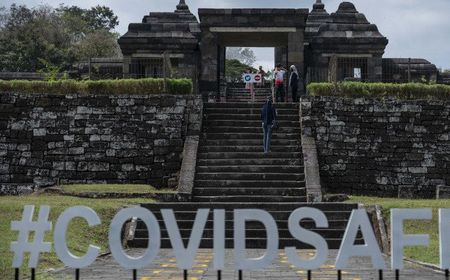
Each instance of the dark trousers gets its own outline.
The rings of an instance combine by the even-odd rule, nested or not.
[[[270,147],[272,132],[272,125],[263,124],[264,139],[263,140],[264,149],[264,153],[266,153],[270,152]]]
[[[298,95],[298,86],[293,86],[291,87],[292,97],[292,102],[296,103],[299,102]]]
[[[281,84],[276,86],[276,102],[285,102],[285,91],[284,84]]]

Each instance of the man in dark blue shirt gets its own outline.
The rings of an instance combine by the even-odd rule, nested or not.
[[[266,154],[270,152],[270,147],[271,137],[272,131],[275,125],[277,115],[275,107],[273,106],[273,102],[272,97],[269,97],[262,109],[261,116],[264,135],[263,143],[264,147],[264,153]]]

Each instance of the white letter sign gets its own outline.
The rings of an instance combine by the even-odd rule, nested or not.
[[[81,218],[85,219],[90,227],[92,227],[101,224],[101,221],[95,211],[90,208],[82,206],[77,206],[65,210],[59,217],[55,225],[54,242],[55,251],[61,261],[68,267],[77,269],[87,267],[93,263],[99,255],[100,249],[99,247],[90,245],[88,251],[84,257],[78,257],[70,253],[69,249],[66,242],[66,235],[69,224],[74,218]]]
[[[272,216],[267,212],[263,210],[249,209],[238,209],[234,211],[234,242],[235,264],[237,270],[256,270],[263,269],[270,265],[277,255],[279,242],[278,228]],[[264,225],[267,235],[267,243],[266,254],[259,258],[246,259],[246,221],[255,221],[260,222]]]
[[[347,269],[348,261],[350,257],[371,257],[375,269],[383,270],[386,269],[386,265],[374,234],[371,223],[367,214],[367,210],[362,209],[353,210],[340,248],[336,262],[336,268],[339,270]],[[365,242],[365,245],[354,245],[359,230],[360,228]]]
[[[419,245],[427,246],[429,242],[429,235],[414,235],[404,234],[403,227],[404,229],[404,220],[428,220],[432,219],[432,209],[391,209],[391,230],[392,238],[391,251],[391,255],[392,269],[397,270],[401,270],[404,268],[403,261],[403,251],[404,247],[409,246],[421,246]]]
[[[314,208],[304,208],[299,208],[290,215],[288,222],[289,230],[292,236],[298,240],[311,245],[316,248],[316,256],[310,260],[304,260],[299,257],[297,253],[296,247],[286,247],[285,250],[287,256],[290,262],[298,268],[310,270],[319,269],[322,265],[326,263],[328,256],[328,245],[325,239],[317,233],[305,229],[300,226],[300,221],[304,219],[312,219],[318,228],[328,228],[328,222],[327,218],[323,212]]]

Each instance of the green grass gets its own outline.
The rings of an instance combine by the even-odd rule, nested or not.
[[[102,221],[101,225],[91,228],[81,219],[76,219],[71,223],[67,238],[69,247],[74,255],[84,255],[90,243],[100,247],[102,252],[107,252],[108,248],[107,237],[110,221],[118,211],[123,207],[144,203],[152,202],[152,200],[146,199],[109,199],[101,200],[77,198],[55,195],[31,195],[33,196],[10,197],[0,197],[0,271],[1,279],[13,279],[13,269],[11,268],[13,255],[9,250],[11,242],[17,240],[18,233],[10,231],[10,221],[21,220],[22,212],[25,205],[36,205],[36,213],[39,205],[49,205],[51,208],[50,219],[54,225],[59,215],[67,208],[80,205],[90,207],[97,212]],[[54,252],[42,254],[38,272],[42,272],[50,268],[58,268],[62,266]],[[51,233],[47,233],[45,240],[52,243],[53,238]],[[49,279],[48,276],[42,275],[37,279]],[[29,272],[26,268],[23,272]]]
[[[433,219],[428,221],[423,220],[405,221],[405,233],[410,234],[430,234],[430,242],[429,247],[420,246],[416,247],[406,247],[404,253],[406,257],[420,261],[433,264],[439,264],[439,239],[438,216],[438,209],[443,208],[450,208],[450,200],[414,200],[404,199],[386,198],[364,197],[354,196],[347,202],[361,203],[368,205],[379,205],[383,207],[383,215],[387,223],[390,224],[390,209],[397,208],[433,208]]]
[[[159,193],[175,193],[175,190],[169,190],[165,189],[159,190],[150,185],[137,185],[115,184],[75,184],[73,185],[65,185],[61,186],[61,189],[68,192],[81,193],[85,192],[106,193],[127,193],[134,194]]]
[[[308,91],[311,96],[329,96],[355,98],[359,98],[363,97],[370,98],[395,98],[405,100],[425,99],[442,100],[448,100],[450,97],[450,86],[446,85],[431,85],[416,83],[397,84],[391,83],[374,83],[352,82],[341,82],[337,83],[312,83],[308,85]]]
[[[145,79],[129,79],[86,81],[67,80],[51,81],[26,81],[22,80],[4,81],[0,80],[0,92],[35,93],[58,94],[82,94],[86,95],[105,94],[159,94],[163,93],[174,94],[192,94],[193,90],[192,80],[188,79],[161,79],[147,78]],[[166,90],[163,89],[166,82]]]

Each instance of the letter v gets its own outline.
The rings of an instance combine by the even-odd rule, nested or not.
[[[161,211],[175,255],[177,263],[178,268],[184,270],[191,270],[194,265],[196,253],[198,251],[210,210],[208,209],[198,209],[193,227],[189,241],[187,249],[185,248],[175,217],[174,213],[172,209],[162,209]]]

